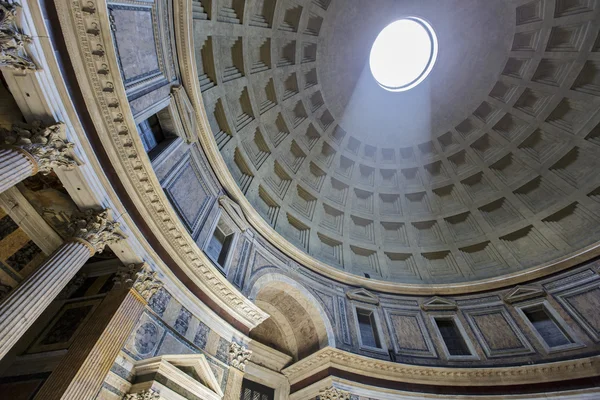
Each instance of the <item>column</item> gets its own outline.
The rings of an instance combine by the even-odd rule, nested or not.
[[[92,255],[102,252],[106,245],[122,239],[123,235],[117,231],[119,224],[109,220],[106,210],[99,213],[94,210],[88,210],[84,212],[74,212],[65,226],[69,238],[38,267],[36,271],[29,276],[7,296],[0,306],[0,358],[4,357],[13,346],[69,282]]]
[[[9,130],[0,128],[0,193],[13,186],[28,177],[38,173],[47,174],[54,168],[60,167],[67,168],[74,168],[77,164],[74,158],[73,149],[73,144],[65,141],[64,124],[60,123],[45,127],[37,122],[30,125],[16,124]]]
[[[229,355],[230,366],[223,400],[238,400],[240,399],[245,367],[246,363],[251,359],[252,352],[245,347],[234,342],[232,342],[230,346]]]
[[[102,302],[69,349],[67,354],[62,360],[36,395],[35,399],[45,400],[72,399],[93,399],[101,388],[105,378],[152,295],[162,286],[155,273],[145,264],[140,266],[132,265],[119,269],[115,281],[115,286]]]

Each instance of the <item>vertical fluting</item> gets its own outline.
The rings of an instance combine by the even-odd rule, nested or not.
[[[4,357],[15,344],[75,275],[92,254],[91,248],[82,241],[71,240],[64,243],[52,254],[39,267],[8,295],[0,305],[0,359]]]
[[[230,367],[229,370],[226,387],[223,399],[226,400],[236,400],[240,399],[244,374],[245,373],[233,367]]]
[[[35,399],[51,400],[66,399],[94,399],[103,384],[105,378],[134,326],[141,315],[145,305],[145,301],[132,291],[128,291],[123,294],[115,293],[110,293],[90,319],[69,349],[67,354],[53,372],[37,394]]]
[[[0,148],[0,193],[1,193],[33,174],[35,169],[34,167],[33,160],[27,157],[23,151],[20,151],[14,148]]]

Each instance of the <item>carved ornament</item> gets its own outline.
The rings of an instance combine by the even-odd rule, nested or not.
[[[113,244],[126,238],[118,229],[120,224],[109,219],[108,214],[109,210],[104,210],[99,212],[93,209],[89,209],[82,212],[78,210],[72,214],[69,221],[64,228],[68,237],[81,239],[88,243],[93,248],[94,252],[101,253],[104,249],[106,245]]]
[[[31,37],[18,31],[16,23],[17,12],[20,7],[19,3],[9,3],[5,1],[0,1],[0,67],[7,67],[20,70],[36,70],[36,66],[29,57],[25,50],[25,44],[32,41]]]
[[[5,145],[17,147],[23,150],[32,157],[35,162],[33,174],[39,172],[45,175],[50,173],[53,168],[64,168],[71,169],[77,166],[78,164],[74,157],[73,152],[74,144],[64,140],[65,125],[61,123],[48,126],[44,126],[38,121],[28,125],[24,124],[14,124],[10,130],[0,128],[0,135],[1,143]]]
[[[229,357],[230,365],[239,370],[243,372],[245,369],[246,364],[250,359],[252,355],[252,351],[246,348],[246,347],[234,342],[232,342],[230,346],[229,353]]]
[[[319,400],[350,400],[351,396],[352,395],[348,392],[334,387],[330,387],[330,388],[324,390],[319,393]]]
[[[130,394],[126,394],[123,399],[126,400],[161,400],[160,393],[152,389],[148,389],[141,392]]]

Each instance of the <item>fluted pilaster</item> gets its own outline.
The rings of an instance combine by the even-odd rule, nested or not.
[[[39,391],[35,398],[40,400],[77,399],[93,399],[100,389],[104,380],[126,340],[142,313],[147,302],[147,295],[161,287],[161,283],[147,265],[139,266],[132,265],[118,270],[115,280],[115,286],[102,303],[78,336],[66,355]]]

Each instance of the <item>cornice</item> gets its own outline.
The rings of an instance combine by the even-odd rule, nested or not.
[[[600,375],[600,356],[594,356],[580,359],[541,364],[510,367],[472,368],[457,368],[418,366],[378,360],[332,348],[327,347],[281,371],[289,380],[291,385],[295,384],[328,368],[334,368],[348,372],[379,379],[416,384],[454,386],[477,386],[531,384],[593,377]]]
[[[79,84],[92,119],[112,166],[134,202],[139,212],[173,258],[201,290],[210,295],[217,304],[250,329],[264,321],[268,316],[233,287],[212,265],[206,256],[197,246],[175,213],[164,193],[144,150],[135,125],[121,78],[111,35],[106,2],[101,0],[95,2],[74,0],[70,2],[56,1],[59,18],[68,50]],[[188,15],[191,22],[191,11]]]

